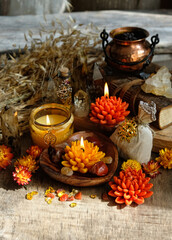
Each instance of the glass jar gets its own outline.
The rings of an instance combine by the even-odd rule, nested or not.
[[[69,107],[71,107],[72,103],[72,92],[71,79],[71,75],[69,69],[65,67],[61,67],[59,70],[58,77],[58,85],[56,94],[57,96],[57,102],[61,104],[63,104]]]
[[[74,119],[73,115],[68,108],[63,105],[54,103],[49,103],[51,104],[45,104],[35,109],[33,109],[31,113],[29,122],[31,137],[34,144],[39,146],[43,148],[48,148],[50,145],[53,146],[67,140],[74,130]]]

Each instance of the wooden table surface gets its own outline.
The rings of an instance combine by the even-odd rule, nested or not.
[[[71,187],[55,181],[48,176],[40,169],[33,175],[32,180],[27,187],[27,191],[24,187],[19,187],[14,182],[12,176],[13,167],[11,166],[0,172],[0,239],[4,240],[8,239],[13,240],[69,240],[67,239],[76,240],[124,240],[129,239],[138,240],[150,240],[154,239],[161,240],[168,240],[172,239],[172,206],[171,202],[172,196],[172,170],[161,170],[162,174],[156,178],[151,180],[154,185],[153,189],[154,193],[152,197],[146,199],[144,205],[136,206],[137,205],[122,208],[110,201],[102,201],[101,194],[107,190],[107,184],[95,187],[77,188],[82,191],[83,197],[81,201],[77,200],[77,205],[74,209],[69,207],[70,202],[59,202],[57,198],[49,205],[44,201],[44,192],[50,185],[56,189],[63,188],[69,191]],[[172,15],[167,15],[125,12],[119,11],[105,11],[101,12],[71,13],[78,23],[88,23],[92,21],[102,29],[106,27],[107,31],[119,27],[129,25],[144,27],[152,34],[159,33],[161,41],[159,45],[158,49],[169,53],[172,46]],[[19,16],[17,17],[0,17],[0,51],[5,51],[12,48],[12,44],[16,43],[22,47],[24,43],[23,33],[30,29],[38,35],[39,22],[43,19],[41,16]],[[25,194],[35,190],[39,192],[31,201],[25,199]],[[57,17],[63,20],[67,18],[69,14],[47,16],[49,26],[52,18]],[[23,155],[29,143],[28,137],[23,143]],[[97,198],[93,199],[89,198],[91,194],[96,194]],[[119,160],[119,168],[120,170],[121,160]]]

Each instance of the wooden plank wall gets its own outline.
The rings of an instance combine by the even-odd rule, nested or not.
[[[0,0],[0,15],[22,15],[31,14],[35,15],[40,14],[46,14],[63,12],[65,9],[65,4],[67,1],[71,3],[73,6],[73,11],[83,11],[90,10],[88,11],[105,10],[137,10],[135,9],[142,10],[156,10],[162,8],[172,8],[172,2],[168,0],[121,0],[86,0],[88,1],[83,0],[28,0]]]
[[[93,0],[86,0],[88,1],[83,0],[77,1],[79,0],[72,0],[71,2],[74,8],[73,11],[77,11],[92,10],[96,11],[97,10],[116,10],[114,9],[123,10],[132,10],[136,9],[143,10],[150,10],[159,9],[161,0],[129,0],[131,1],[125,0]]]

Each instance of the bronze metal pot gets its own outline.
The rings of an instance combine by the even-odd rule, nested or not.
[[[107,64],[114,68],[124,71],[130,72],[137,71],[141,71],[145,67],[149,65],[153,57],[155,45],[159,43],[159,39],[158,34],[151,37],[151,45],[146,39],[149,35],[148,31],[144,29],[136,27],[121,27],[123,28],[118,28],[111,31],[110,34],[112,41],[108,42],[108,37],[109,37],[108,33],[104,29],[100,35],[102,39],[102,45],[105,55],[105,60]]]

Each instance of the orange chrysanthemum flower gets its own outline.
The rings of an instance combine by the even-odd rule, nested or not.
[[[33,159],[38,159],[42,151],[42,150],[43,149],[38,146],[31,146],[30,148],[26,150],[27,153],[32,156]]]
[[[140,168],[139,172],[133,169],[129,168],[125,171],[124,170],[120,172],[119,177],[114,176],[114,182],[109,182],[109,184],[112,189],[113,190],[110,190],[108,194],[111,196],[116,198],[115,201],[116,203],[129,205],[133,202],[137,203],[138,204],[143,204],[144,202],[144,198],[146,198],[150,197],[153,193],[152,191],[148,191],[153,187],[153,183],[149,183],[150,178],[145,178],[145,175]]]
[[[11,165],[11,161],[13,157],[13,154],[11,152],[11,148],[8,147],[4,145],[0,145],[0,170],[3,169],[5,169],[10,163]]]
[[[14,166],[17,167],[22,166],[27,167],[30,172],[34,172],[40,167],[36,164],[38,163],[34,160],[36,159],[33,159],[31,155],[27,155],[29,156],[23,156],[23,158],[19,158],[19,159],[15,161]]]
[[[19,165],[21,166],[15,167],[15,171],[13,173],[14,180],[20,185],[26,185],[30,182],[28,181],[31,181],[31,176],[32,176],[30,171],[29,171],[27,167],[23,166]]]

